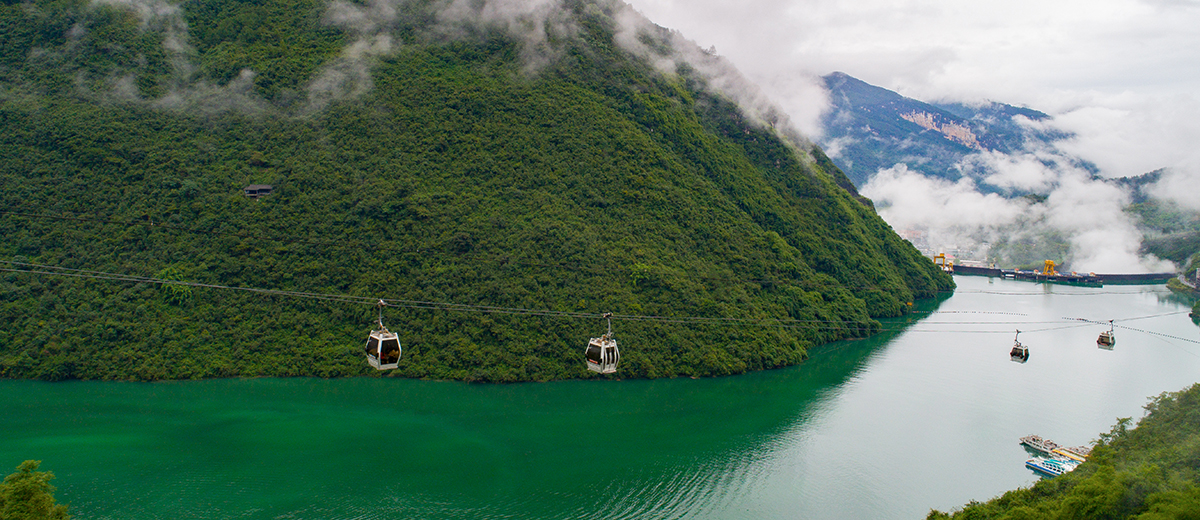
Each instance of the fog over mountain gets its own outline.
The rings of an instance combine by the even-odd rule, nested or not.
[[[353,36],[337,58],[321,65],[318,74],[305,85],[296,102],[270,104],[253,92],[254,79],[265,71],[243,68],[222,83],[197,73],[203,65],[194,61],[196,51],[188,41],[193,37],[182,9],[167,0],[92,0],[97,5],[123,6],[136,12],[145,28],[161,34],[176,77],[170,94],[144,101],[132,85],[132,75],[107,78],[111,98],[125,102],[145,101],[161,108],[214,112],[234,110],[255,113],[285,109],[302,112],[323,109],[330,101],[359,97],[372,89],[370,69],[380,58],[394,53],[405,45],[470,39],[482,30],[498,30],[522,40],[520,55],[526,72],[533,75],[563,54],[561,39],[579,34],[579,28],[564,0],[440,0],[428,3],[403,0],[330,1],[320,23],[349,32]],[[604,2],[618,31],[616,43],[624,49],[646,59],[663,72],[674,73],[681,65],[701,73],[711,87],[738,104],[750,121],[777,129],[802,147],[810,144],[780,105],[744,76],[728,59],[704,50],[681,33],[661,27],[622,1]],[[426,10],[425,3],[432,4],[434,22],[415,34],[410,42],[401,41],[395,30],[407,11]],[[651,48],[642,34],[652,33],[672,43],[669,49]]]
[[[85,271],[115,284],[88,283],[48,270],[35,275],[56,278],[18,290],[4,310],[9,332],[0,351],[0,377],[158,379],[260,375],[374,374],[359,351],[337,341],[383,319],[365,307],[384,300],[389,323],[404,323],[404,362],[394,373],[409,377],[495,381],[522,381],[591,377],[578,352],[602,312],[612,312],[623,336],[646,346],[625,353],[621,378],[728,374],[799,363],[811,345],[881,330],[874,318],[906,314],[915,300],[953,290],[953,280],[892,231],[843,174],[789,122],[789,117],[728,61],[647,20],[617,0],[368,0],[360,3],[317,0],[214,1],[177,4],[155,0],[0,3],[5,45],[0,53],[0,177],[5,178],[0,259],[10,266]],[[628,316],[788,319],[813,326],[673,327]],[[73,327],[70,353],[55,336]],[[288,296],[266,303],[255,299],[279,289]],[[339,303],[320,310],[305,299]]]
[[[675,28],[734,63],[783,107],[800,129],[838,154],[838,143],[825,138],[821,121],[835,106],[822,78],[838,70],[909,98],[976,108],[997,101],[1019,107],[1033,107],[1049,119],[1031,117],[1021,122],[1029,132],[1066,135],[1048,148],[979,151],[962,168],[973,168],[990,182],[972,181],[971,187],[950,182],[951,194],[1038,192],[1047,197],[1058,186],[1073,186],[1080,171],[1108,178],[1129,177],[1164,169],[1157,188],[1150,190],[1166,202],[1196,209],[1200,202],[1200,109],[1200,24],[1200,3],[1192,1],[1106,0],[1099,2],[986,2],[950,4],[928,0],[902,3],[872,1],[848,3],[829,0],[751,0],[741,3],[665,0],[632,0],[633,6],[664,26]],[[1080,250],[1088,240],[1066,240],[1077,268],[1139,270],[1162,268],[1162,263],[1126,253],[1137,250],[1131,223],[1111,233],[1111,240],[1125,239],[1118,253]],[[1053,211],[1012,206],[999,215],[1018,214],[1055,233],[1077,233],[1079,224],[1064,221],[1063,227],[1050,227],[1040,214],[1076,214],[1077,220],[1120,221],[1117,215],[1072,213],[1079,208],[1063,207]],[[1110,195],[1099,208],[1119,207],[1120,197],[1097,186],[1091,197]],[[911,171],[892,171],[888,178],[905,179],[922,165],[899,160]],[[875,196],[890,196],[900,185],[876,186]],[[1021,239],[1023,233],[984,231],[984,235]],[[939,212],[943,220],[965,218],[946,211]],[[909,183],[922,189],[933,189],[914,177]],[[962,233],[956,233],[945,241],[952,245]],[[1064,194],[1047,200],[1072,200]],[[894,164],[880,164],[876,169],[891,169]]]
[[[874,200],[880,215],[928,254],[946,252],[964,259],[1015,264],[1035,264],[1045,257],[1066,264],[1073,270],[1097,272],[1137,272],[1170,270],[1174,266],[1151,255],[1138,253],[1144,239],[1135,217],[1125,211],[1132,200],[1128,188],[1104,180],[1095,165],[1063,149],[1076,135],[1055,128],[1053,118],[1035,110],[993,102],[971,105],[956,103],[924,103],[866,83],[840,72],[825,77],[833,108],[823,117],[824,129],[820,142],[832,158],[860,187],[863,193]]]
[[[1175,118],[1165,121],[1155,115],[1162,111],[1147,107],[1144,124],[1128,124],[1138,113],[1088,105],[1058,110],[1058,115],[984,100],[922,103],[842,74],[817,78],[786,53],[769,62],[747,58],[744,45],[790,45],[779,29],[797,23],[791,3],[770,3],[778,18],[768,31],[753,30],[763,12],[746,12],[722,21],[722,31],[746,31],[729,56],[704,43],[715,33],[701,25],[685,32],[668,29],[676,22],[661,4],[640,0],[631,5],[615,2],[610,11],[618,32],[615,43],[669,73],[685,67],[705,77],[708,86],[736,102],[749,121],[778,132],[803,149],[815,138],[860,187],[878,201],[881,214],[902,231],[918,231],[929,249],[963,248],[980,257],[983,244],[1036,242],[1045,246],[1008,260],[1027,261],[1031,255],[1066,259],[1074,268],[1103,271],[1159,270],[1167,264],[1136,254],[1141,237],[1135,225],[1119,211],[1129,200],[1122,192],[1091,185],[1090,177],[1134,175],[1165,166],[1160,183],[1145,191],[1187,207],[1199,207],[1200,159],[1180,155],[1174,142],[1189,135],[1187,116],[1196,104],[1188,97],[1177,98]],[[143,26],[160,33],[175,77],[167,94],[143,100],[131,76],[105,77],[109,99],[203,113],[239,112],[300,114],[319,111],[334,101],[359,97],[372,90],[371,66],[409,44],[469,38],[483,27],[520,37],[520,59],[531,76],[562,54],[561,39],[579,33],[562,0],[437,1],[432,22],[405,42],[394,29],[413,4],[402,0],[331,1],[320,22],[351,35],[335,59],[324,62],[307,83],[268,100],[254,90],[264,71],[249,67],[233,70],[222,80],[198,72],[206,65],[195,61],[194,35],[179,7],[163,0],[95,0],[97,4],[127,5],[141,17]],[[890,97],[903,128],[889,128],[876,120],[865,126],[878,134],[874,140],[849,132],[837,132],[835,122],[851,115],[831,77]],[[1160,137],[1141,154],[1110,153],[1128,149],[1127,142],[1142,142],[1147,135]],[[650,47],[640,34],[657,33],[672,44],[669,52]],[[1086,200],[1055,192],[1066,187],[1080,193],[1078,186],[1088,186]],[[929,189],[949,201],[941,207],[932,206]],[[1033,237],[1047,234],[1065,236],[1052,244]],[[960,202],[976,196],[988,204],[964,205]],[[1078,223],[1053,215],[1085,215]],[[652,6],[653,21],[638,10]],[[814,4],[815,13],[824,13],[828,5]],[[1132,170],[1139,164],[1154,164],[1154,168]],[[1098,136],[1096,130],[1123,129]],[[973,99],[966,89],[958,99]],[[1022,195],[1037,195],[1031,199],[1013,199]]]

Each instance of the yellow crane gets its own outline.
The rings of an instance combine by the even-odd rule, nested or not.
[[[948,261],[944,253],[940,253],[934,257],[934,261],[935,265],[939,266],[943,271],[949,272],[953,272],[953,260]]]
[[[1045,260],[1043,272],[1042,274],[1049,276],[1054,276],[1059,275],[1055,269],[1057,264],[1052,260]]]

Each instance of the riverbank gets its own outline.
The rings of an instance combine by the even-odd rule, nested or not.
[[[239,378],[151,383],[0,381],[6,419],[0,423],[0,465],[36,458],[56,474],[57,498],[79,518],[297,518],[649,518],[672,517],[731,520],[771,518],[909,520],[1032,484],[1039,478],[1022,465],[1027,456],[1016,439],[1033,431],[1066,444],[1084,444],[1112,425],[1113,418],[1139,414],[1146,397],[1191,384],[1200,370],[1199,346],[1161,336],[1119,329],[1115,350],[1096,349],[1096,334],[1107,327],[1062,318],[1143,318],[1134,322],[1139,330],[1192,338],[1196,329],[1178,313],[1184,308],[1160,287],[1092,288],[961,277],[957,293],[932,307],[919,305],[910,316],[880,321],[885,332],[871,338],[822,344],[799,366],[722,378],[634,380],[578,380],[531,384],[488,385],[395,378]],[[1027,364],[1012,363],[1008,356],[1016,326],[1033,352]],[[959,454],[962,464],[946,467],[947,452]]]
[[[959,518],[1058,518],[1077,517],[1086,508],[1086,518],[1130,519],[1135,518],[1175,519],[1194,517],[1200,509],[1200,448],[1200,390],[1200,383],[1176,392],[1164,393],[1151,399],[1145,408],[1147,414],[1134,426],[1131,418],[1120,419],[1108,433],[1101,433],[1089,459],[1074,471],[1048,480],[1039,480],[1033,487],[1007,492],[1002,496],[983,503],[972,503],[951,514],[934,511],[927,516],[928,520]]]

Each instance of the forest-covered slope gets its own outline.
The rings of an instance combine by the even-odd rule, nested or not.
[[[1129,427],[1130,418],[1121,419],[1108,434],[1102,434],[1088,461],[1072,472],[1052,479],[1040,481],[1030,488],[1011,491],[998,498],[985,503],[972,503],[951,515],[935,511],[930,513],[929,519],[949,518],[964,519],[1103,519],[1174,520],[1193,519],[1200,516],[1200,383],[1178,392],[1165,393],[1153,399],[1145,407],[1147,414],[1133,429]]]
[[[265,375],[370,375],[359,350],[377,315],[370,305],[242,291],[136,282],[35,274],[49,266],[214,285],[391,299],[383,321],[401,336],[405,353],[395,376],[510,381],[587,377],[581,353],[588,337],[603,333],[602,312],[612,312],[622,355],[620,378],[721,375],[798,363],[812,344],[878,331],[874,317],[901,315],[910,301],[953,288],[951,280],[887,227],[819,150],[782,135],[710,88],[713,78],[680,59],[676,35],[636,20],[622,3],[532,2],[511,13],[503,2],[324,2],[303,0],[147,2],[62,0],[2,1],[0,11],[0,269],[0,377],[156,379]],[[241,194],[248,184],[271,184],[274,192],[256,201]],[[594,320],[544,312],[593,314]]]

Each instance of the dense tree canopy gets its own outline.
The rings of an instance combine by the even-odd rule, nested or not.
[[[55,488],[48,482],[54,478],[53,473],[37,471],[41,461],[29,460],[19,465],[16,472],[6,477],[0,485],[0,520],[68,520],[67,506],[55,503],[53,495]]]
[[[953,282],[888,227],[820,151],[785,139],[709,88],[709,78],[686,67],[667,73],[620,47],[611,5],[569,1],[558,16],[570,30],[545,29],[545,41],[530,43],[513,29],[475,22],[449,26],[429,2],[405,2],[379,24],[355,28],[331,22],[327,4],[297,0],[166,4],[35,0],[0,3],[0,156],[0,262],[0,377],[133,379],[368,374],[360,349],[376,315],[370,306],[215,289],[34,274],[33,264],[207,284],[429,302],[384,311],[384,322],[400,335],[405,350],[397,376],[507,381],[584,377],[582,346],[603,330],[604,321],[510,313],[511,309],[617,315],[614,327],[622,348],[621,377],[709,376],[799,363],[810,345],[878,331],[874,317],[902,315],[913,300],[951,289]],[[257,200],[241,195],[248,184],[271,184],[274,192]],[[669,52],[662,32],[641,33],[649,48]],[[446,310],[449,304],[497,307],[493,313]],[[333,7],[367,9],[362,4],[334,2]]]
[[[974,502],[951,515],[934,511],[927,518],[984,519],[1095,519],[1179,520],[1200,518],[1200,383],[1182,391],[1165,393],[1153,399],[1145,406],[1146,415],[1135,428],[1129,428],[1130,418],[1120,419],[1109,433],[1102,434],[1089,459],[1072,472],[1047,480],[1042,480],[1032,487],[1008,492],[1001,497],[985,503]]]

